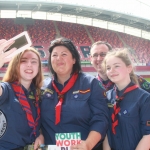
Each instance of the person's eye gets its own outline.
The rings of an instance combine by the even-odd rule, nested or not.
[[[98,54],[94,54],[93,57],[98,57]]]
[[[55,54],[53,54],[52,57],[57,57],[57,55]]]
[[[105,69],[109,71],[110,69],[110,67],[108,67]]]
[[[117,65],[116,64],[115,68],[121,67]]]
[[[68,54],[63,53],[62,56],[66,56]]]
[[[21,60],[21,63],[26,62],[26,60]]]
[[[37,63],[37,61],[32,61],[32,63]]]
[[[105,54],[101,54],[101,57],[105,57],[107,55]]]

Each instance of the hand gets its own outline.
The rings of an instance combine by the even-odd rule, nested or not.
[[[36,139],[34,145],[34,150],[37,150],[41,144],[44,144],[44,138],[42,134],[40,134]]]
[[[13,48],[7,52],[4,52],[15,42],[11,40],[12,41],[8,41],[4,39],[3,39],[1,40],[0,41],[0,68],[5,64],[3,63],[9,62],[11,60],[11,56],[10,58],[7,58],[7,56],[13,53],[16,49],[17,48]]]
[[[70,150],[91,150],[88,146],[87,142],[82,140],[80,143],[81,144],[72,145],[70,148]]]

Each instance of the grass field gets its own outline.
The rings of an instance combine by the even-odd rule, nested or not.
[[[150,82],[150,78],[145,78],[146,80]]]

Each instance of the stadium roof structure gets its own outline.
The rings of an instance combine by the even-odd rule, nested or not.
[[[2,1],[0,0],[0,18],[23,18],[23,19],[27,18],[36,19],[51,20],[69,22],[83,24],[107,29],[121,32],[129,34],[147,39],[150,39],[150,15],[149,17],[150,4],[149,0],[140,0],[142,1],[136,0],[95,0],[89,1],[77,0],[73,1],[65,0],[8,0]]]

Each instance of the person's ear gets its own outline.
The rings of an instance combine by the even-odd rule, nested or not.
[[[127,66],[129,74],[132,72],[133,68],[133,67],[134,66],[130,65],[128,66]]]

